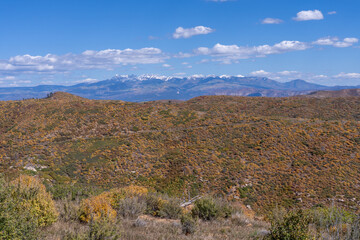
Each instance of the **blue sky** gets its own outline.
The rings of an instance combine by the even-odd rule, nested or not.
[[[89,81],[104,80],[118,74],[154,74],[170,76],[188,76],[199,74],[258,76],[268,77],[280,81],[287,81],[300,78],[308,81],[326,85],[360,85],[360,1],[355,0],[212,0],[72,0],[0,0],[0,86],[32,86],[42,84],[62,84],[69,85]]]

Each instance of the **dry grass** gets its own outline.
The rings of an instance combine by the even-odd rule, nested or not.
[[[195,234],[186,236],[182,233],[180,220],[160,219],[144,215],[139,217],[139,218],[143,224],[134,224],[140,220],[123,219],[119,219],[117,228],[120,230],[121,239],[128,240],[136,240],[143,239],[152,240],[167,239],[178,240],[187,239],[185,240],[201,239],[214,240],[219,239],[223,240],[232,239],[261,239],[262,235],[268,227],[267,223],[248,220],[247,225],[239,224],[231,219],[227,220],[220,220],[209,222],[199,221],[198,227]],[[43,229],[41,239],[48,240],[83,239],[78,236],[87,236],[89,229],[88,225],[73,221],[67,222],[60,220],[50,227]]]
[[[189,240],[190,239],[219,239],[223,240],[232,239],[261,239],[261,234],[265,232],[268,227],[266,223],[249,220],[247,225],[238,224],[231,220],[218,220],[210,222],[199,221],[198,227],[195,234],[186,236],[182,232],[180,222],[179,220],[170,220],[158,219],[146,216],[140,218],[147,223],[145,226],[139,227],[135,226],[135,221],[123,220],[121,223],[123,227],[122,239],[131,240],[145,239],[149,240],[168,239],[178,240],[185,239]]]

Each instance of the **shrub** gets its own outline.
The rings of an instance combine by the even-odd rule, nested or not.
[[[25,237],[28,239],[36,239],[36,235],[37,223],[31,216],[30,212],[22,207],[20,207],[20,199],[13,198],[12,195],[14,188],[10,186],[2,179],[0,179],[0,239],[25,239]]]
[[[207,221],[211,221],[219,217],[220,213],[220,211],[213,198],[204,198],[196,201],[195,204],[194,208],[192,210],[192,216],[195,217],[199,217],[199,218]]]
[[[24,209],[30,212],[31,216],[35,219],[37,223],[36,225],[39,227],[50,225],[56,221],[58,217],[58,213],[55,207],[55,204],[53,200],[51,195],[46,190],[45,186],[41,183],[39,179],[29,176],[23,175],[10,183],[14,188],[12,194],[12,198],[19,199],[19,207]]]
[[[304,214],[302,210],[292,211],[288,213],[280,219],[273,219],[271,222],[270,234],[267,237],[267,239],[276,240],[304,240],[309,239],[308,231],[308,227],[310,222],[309,217]]]
[[[160,210],[159,211],[159,216],[163,218],[176,219],[177,219],[181,216],[182,212],[182,208],[180,206],[180,200],[176,199],[170,199],[166,201],[165,201]]]
[[[92,219],[95,221],[102,219],[108,219],[112,221],[116,219],[116,213],[115,209],[119,208],[120,201],[126,198],[130,198],[132,197],[146,195],[148,192],[147,188],[142,187],[138,186],[127,186],[127,187],[112,189],[109,191],[82,201],[80,208],[80,215],[79,219],[84,222],[88,222]]]
[[[333,206],[331,207],[320,207],[309,210],[309,214],[312,218],[312,222],[319,228],[329,228],[338,225],[350,223],[355,219],[355,215],[343,209]]]
[[[215,200],[216,207],[218,208],[219,212],[219,217],[225,218],[229,218],[231,217],[234,210],[231,206],[227,200],[220,198],[219,198]]]
[[[71,197],[60,200],[57,201],[57,206],[59,210],[59,216],[62,220],[67,221],[74,220],[78,220],[79,208],[79,203],[80,202],[71,200]]]
[[[148,194],[146,197],[146,213],[150,215],[160,217],[160,212],[164,205],[165,205],[166,201],[156,194]]]
[[[182,232],[187,235],[195,233],[197,228],[197,223],[196,219],[195,219],[191,216],[192,215],[186,214],[182,216],[181,219]]]
[[[115,224],[111,221],[108,220],[110,219],[101,219],[101,220],[93,222],[90,224],[90,228],[88,233],[88,237],[85,239],[92,240],[115,240],[120,239],[120,233],[119,235],[120,230],[117,224]]]
[[[108,192],[101,194],[82,201],[80,207],[80,212],[79,217],[80,221],[88,223],[88,222],[93,221],[98,221],[104,219],[108,219],[112,221],[116,220],[116,212],[113,208],[111,204],[111,199],[109,196]]]
[[[111,189],[110,191],[106,193],[111,200],[111,206],[112,204],[113,208],[117,208],[117,207],[122,199],[135,197],[138,196],[146,196],[148,193],[148,189],[144,187],[132,185],[126,187]]]
[[[126,218],[133,218],[137,217],[146,211],[146,206],[145,199],[141,197],[133,197],[131,198],[127,198],[120,200],[120,202],[117,210],[118,214]]]
[[[85,231],[78,231],[80,232],[73,231],[67,232],[62,238],[62,239],[67,240],[114,240],[121,239],[120,236],[121,228],[120,230],[119,225],[113,222],[108,219],[102,219],[98,221],[93,221],[89,223],[88,228],[87,227]]]
[[[46,192],[44,185],[36,178],[28,176],[21,176],[10,183],[6,183],[3,179],[0,179],[0,239],[37,239],[37,228],[51,224],[57,220],[58,214],[55,208],[55,206],[50,194]]]

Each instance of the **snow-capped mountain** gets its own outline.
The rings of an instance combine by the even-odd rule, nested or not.
[[[279,82],[266,78],[222,75],[218,76],[210,75],[206,76],[202,75],[194,75],[186,77],[180,77],[156,75],[117,75],[112,78],[107,80],[95,82],[86,82],[70,86],[43,85],[34,87],[10,88],[0,88],[0,100],[19,100],[25,98],[40,98],[44,97],[50,92],[62,91],[74,94],[91,99],[107,99],[133,101],[137,102],[168,99],[186,100],[195,97],[203,95],[219,95],[250,96],[283,97],[305,94],[319,90],[334,90],[354,88],[359,88],[360,86],[349,87],[342,86],[330,87],[319,85],[300,80],[295,80],[284,83]]]

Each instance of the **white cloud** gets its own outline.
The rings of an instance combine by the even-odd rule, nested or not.
[[[262,24],[279,24],[283,22],[283,20],[275,18],[264,18],[266,19],[262,20]]]
[[[250,73],[250,75],[255,76],[263,77],[267,77],[271,75],[271,73],[269,72],[267,72],[263,70],[257,70],[259,71],[254,71]]]
[[[259,71],[254,71],[250,73],[251,76],[262,77],[266,77],[271,79],[280,81],[285,82],[283,81],[288,81],[296,79],[309,79],[310,76],[309,74],[304,74],[300,72],[291,70],[286,70],[278,72],[268,72],[264,70],[257,70]],[[311,74],[312,77],[314,75],[312,74]]]
[[[296,21],[301,21],[316,20],[320,20],[324,19],[324,17],[321,11],[317,10],[309,10],[307,11],[301,11],[297,13],[297,17],[293,18]]]
[[[326,75],[320,74],[322,75],[316,75],[312,77],[314,78],[321,79],[328,78],[328,76]]]
[[[217,2],[222,2],[235,1],[233,0],[208,0],[206,1]]]
[[[313,44],[318,45],[333,45],[340,40],[336,37],[324,37],[326,38],[321,38],[317,40],[314,42],[313,43]]]
[[[7,75],[9,72],[14,73],[41,73],[43,72],[48,73],[53,72],[53,73],[84,69],[110,69],[125,65],[148,64],[152,64],[161,63],[169,57],[157,48],[143,48],[141,49],[126,49],[122,50],[114,49],[110,49],[98,51],[87,50],[80,54],[72,54],[58,55],[48,54],[44,56],[18,55],[20,56],[11,57],[9,60],[4,60],[0,61],[0,74]]]
[[[335,11],[331,11],[327,13],[329,14],[327,15],[333,15],[338,13]]]
[[[13,76],[7,76],[0,78],[0,81],[6,81],[11,80],[15,80],[15,77]]]
[[[360,73],[345,73],[343,72],[337,75],[333,77],[337,78],[341,78],[352,79],[360,79]]]
[[[190,28],[186,29],[182,27],[178,27],[173,34],[173,38],[177,39],[182,38],[189,38],[196,35],[202,35],[211,33],[215,31],[215,30],[209,27],[200,26],[196,26],[198,27]]]
[[[163,64],[162,66],[166,68],[170,68],[172,66],[169,64]]]
[[[293,76],[298,74],[300,72],[296,71],[282,71],[277,73],[280,75],[285,76]]]
[[[91,78],[87,78],[82,80],[76,81],[76,83],[91,83],[96,82],[99,80],[97,79]]]
[[[201,47],[194,50],[196,55],[208,55],[216,57],[216,61],[220,61],[226,64],[228,64],[240,59],[247,59],[253,57],[264,57],[271,54],[278,54],[293,51],[298,51],[307,49],[311,46],[305,43],[297,41],[283,41],[272,46],[268,45],[263,45],[251,47],[246,47],[234,45],[224,45],[217,43],[213,48]]]
[[[339,38],[335,37],[324,37],[326,38],[321,38],[314,42],[313,43],[313,44],[318,45],[324,45],[338,47],[342,48],[347,47],[353,46],[355,43],[359,42],[359,39],[355,38],[344,38],[343,40],[339,40]]]

